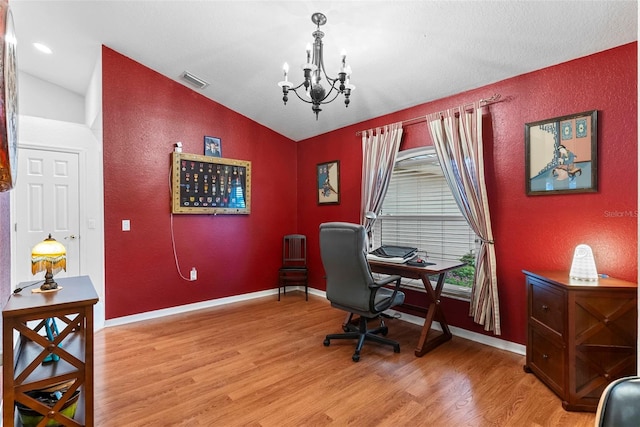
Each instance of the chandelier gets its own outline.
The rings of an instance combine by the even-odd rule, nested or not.
[[[312,104],[312,110],[315,114],[317,121],[321,105],[330,103],[336,99],[339,94],[343,94],[345,106],[349,107],[351,91],[356,87],[350,84],[351,67],[346,63],[346,51],[341,52],[341,64],[337,78],[330,78],[326,72],[323,59],[323,45],[322,40],[324,33],[319,28],[327,22],[326,16],[321,13],[314,13],[311,17],[312,22],[317,25],[317,29],[312,34],[315,40],[312,47],[309,43],[306,48],[306,63],[301,66],[304,72],[304,81],[295,87],[288,79],[289,66],[286,62],[283,67],[284,75],[284,80],[278,83],[283,92],[283,99],[285,106],[288,100],[289,90],[293,91],[299,99],[306,103]],[[330,87],[328,91],[321,84],[323,75]],[[306,97],[301,96],[298,90],[305,93]]]

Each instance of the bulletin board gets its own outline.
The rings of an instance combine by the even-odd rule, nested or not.
[[[251,162],[216,157],[174,152],[172,167],[172,212],[179,214],[249,214],[251,203]]]

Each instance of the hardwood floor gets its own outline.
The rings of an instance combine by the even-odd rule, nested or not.
[[[524,357],[456,337],[421,358],[414,357],[413,351],[420,331],[418,326],[395,319],[387,321],[389,337],[400,341],[401,353],[397,354],[389,347],[366,343],[359,363],[351,362],[355,341],[333,341],[329,347],[322,346],[326,333],[340,332],[345,313],[331,307],[324,298],[311,295],[306,303],[303,293],[290,292],[279,301],[272,297],[101,330],[95,334],[95,425],[100,427],[121,426],[310,426],[340,425],[373,426],[593,426],[595,414],[565,412],[558,397],[532,375],[523,373]]]

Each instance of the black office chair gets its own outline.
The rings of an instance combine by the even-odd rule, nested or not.
[[[636,427],[640,426],[640,377],[635,376],[618,379],[610,383],[605,389],[601,395],[597,409],[595,424],[596,427]]]
[[[400,346],[398,342],[382,337],[387,335],[388,330],[381,315],[383,311],[403,303],[405,295],[399,289],[401,276],[390,276],[377,282],[372,275],[366,256],[365,230],[362,225],[340,222],[320,224],[320,242],[321,256],[326,275],[326,297],[334,307],[360,316],[358,328],[352,328],[348,323],[343,327],[345,333],[327,335],[323,344],[328,347],[332,339],[358,339],[352,361],[359,362],[361,350],[365,341],[370,341],[392,346],[396,353],[400,352]],[[371,330],[367,329],[367,320],[380,317],[380,327]],[[384,286],[395,281],[395,286],[392,290]]]
[[[304,286],[305,294],[305,299],[308,300],[308,280],[307,255],[306,236],[299,234],[291,234],[283,236],[283,242],[282,265],[279,271],[278,296],[278,302],[280,299],[280,288],[283,288],[283,293],[286,294],[286,286]]]

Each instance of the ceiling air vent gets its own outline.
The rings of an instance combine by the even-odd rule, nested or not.
[[[202,79],[194,75],[187,71],[184,71],[181,76],[182,79],[199,89],[203,89],[208,86],[209,86],[209,83]]]

